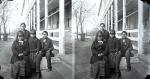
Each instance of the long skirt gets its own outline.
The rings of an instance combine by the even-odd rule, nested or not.
[[[116,65],[120,65],[116,63],[119,62],[118,58],[119,54],[115,53],[110,53],[108,57],[109,60],[110,72],[111,79],[121,79],[121,73],[119,68],[119,73],[117,68],[118,66]]]
[[[91,77],[95,79],[97,79],[101,76],[105,77],[105,61],[103,60],[99,61],[98,61],[93,64],[91,64]]]
[[[30,53],[29,57],[32,69],[36,69],[36,55],[37,57],[36,53]]]
[[[28,56],[25,56],[23,60],[19,60],[15,62],[12,64],[11,65],[11,77],[15,79],[16,78],[21,77],[19,76],[23,77],[26,77],[26,79],[30,77],[31,77],[31,69],[29,60]]]
[[[20,77],[21,76],[25,76],[25,61],[23,60],[19,61],[18,61],[13,64],[11,64],[11,77],[15,79]]]
[[[110,69],[114,69],[115,72],[116,66],[116,62],[117,54],[115,53],[110,53],[108,57],[109,61]]]

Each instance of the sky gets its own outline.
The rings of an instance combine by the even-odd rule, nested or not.
[[[17,30],[22,20],[20,13],[21,9],[20,11],[21,5],[20,3],[22,3],[22,0],[12,0],[14,1],[9,1],[9,4],[8,4],[10,12],[9,13],[9,18],[7,24],[7,32],[13,32]],[[19,4],[20,4],[20,5],[19,6]],[[19,9],[19,7],[20,7],[20,8]],[[2,29],[2,31],[3,31],[3,30]]]
[[[86,8],[92,7],[90,15],[89,15],[84,24],[84,32],[90,32],[97,28],[98,24],[99,24],[98,13],[100,0],[86,0],[87,4],[87,7]],[[73,32],[76,32],[76,26],[74,25],[76,25],[74,16],[73,18],[73,29],[72,27]],[[73,0],[74,2],[79,0]],[[94,6],[93,7],[93,5],[94,5]]]

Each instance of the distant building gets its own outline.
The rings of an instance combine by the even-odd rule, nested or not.
[[[140,0],[101,0],[100,2],[98,16],[99,14],[99,19],[105,23],[106,25],[106,30],[115,29],[117,33],[117,37],[121,38],[121,32],[124,30],[128,32],[128,35],[129,37],[132,41],[133,46],[136,51],[138,51],[138,57],[140,64],[137,65],[142,65],[139,67],[142,67],[142,71],[141,68],[137,68],[137,72],[138,70],[141,74],[145,75],[148,71],[149,70],[148,67],[150,65],[149,61],[150,41],[150,6],[148,4],[144,3]]]

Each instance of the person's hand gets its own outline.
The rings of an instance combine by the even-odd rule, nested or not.
[[[101,45],[103,44],[103,41],[98,41],[98,44]]]
[[[41,51],[40,51],[35,54],[41,54],[43,52]]]
[[[48,50],[53,51],[53,48],[51,48]]]
[[[47,52],[50,52],[50,50],[47,50]]]
[[[116,53],[116,54],[120,54],[122,52],[119,51],[117,52]]]
[[[18,54],[18,56],[23,56],[23,53],[19,53],[21,54]]]
[[[98,55],[98,56],[102,56],[104,54],[101,53],[99,54]]]

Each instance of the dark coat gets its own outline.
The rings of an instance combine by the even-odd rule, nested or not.
[[[28,41],[28,40],[30,36],[30,32],[27,30],[23,30],[25,31],[22,31],[24,35],[24,40],[27,41]]]
[[[41,50],[44,54],[49,50],[52,57],[55,55],[51,52],[54,50],[53,44],[51,39],[47,37],[45,43],[44,40],[46,39],[42,38],[40,40],[41,46]]]
[[[18,57],[19,53],[23,53],[23,56],[28,56],[29,52],[28,46],[28,42],[25,42],[25,40],[23,45],[20,45],[18,41],[18,40],[15,40],[13,43],[11,48],[12,50],[13,56],[12,54],[11,60],[11,64],[13,64],[18,61],[21,60],[22,60],[23,57],[19,57],[19,55]]]
[[[122,38],[119,40],[120,44],[120,50],[123,56],[124,56],[124,55],[126,51],[126,50],[130,50],[130,52],[133,48],[132,44],[130,39],[128,38],[125,39],[125,43],[123,42],[123,38]]]
[[[109,53],[114,53],[119,51],[119,40],[115,37],[113,38],[109,38],[108,41],[108,49]]]
[[[99,45],[97,41],[94,41],[91,47],[92,53],[92,58],[91,56],[90,64],[92,64],[102,59],[106,56],[108,55],[108,46],[106,42],[105,42],[101,45]],[[104,54],[102,56],[98,56],[99,53],[100,55],[100,53]]]
[[[108,41],[108,46],[109,56],[108,54],[109,64],[110,68],[113,69],[113,74],[115,72],[116,64],[117,59],[116,61],[118,54],[117,52],[119,52],[119,40],[115,37],[113,38],[109,38]],[[111,73],[110,72],[110,74],[111,74]]]
[[[30,37],[29,40],[29,44],[30,54],[31,52],[34,53],[40,51],[40,40],[39,39],[35,37],[35,38]]]
[[[25,77],[30,76],[31,76],[30,73],[31,72],[30,69],[30,65],[28,56],[29,54],[29,47],[28,49],[29,46],[27,41],[24,41],[23,45],[22,45],[17,41],[19,40],[15,40],[12,45],[11,50],[12,48],[12,53],[13,53],[11,58],[11,62],[10,62],[12,65],[12,69],[11,67],[12,71],[11,74],[13,75],[11,76],[17,77],[17,74],[23,76],[27,76]],[[23,53],[23,56],[17,56],[21,53]],[[25,65],[24,63],[25,60]]]
[[[35,64],[36,60],[36,53],[40,51],[40,40],[39,39],[35,37],[35,38],[30,37],[28,41],[29,42],[29,46],[30,54],[29,56],[31,64],[32,69],[35,69],[36,63]]]
[[[98,30],[101,31],[102,34],[105,42],[107,42],[109,38],[109,32],[107,30],[103,30],[105,31]]]

